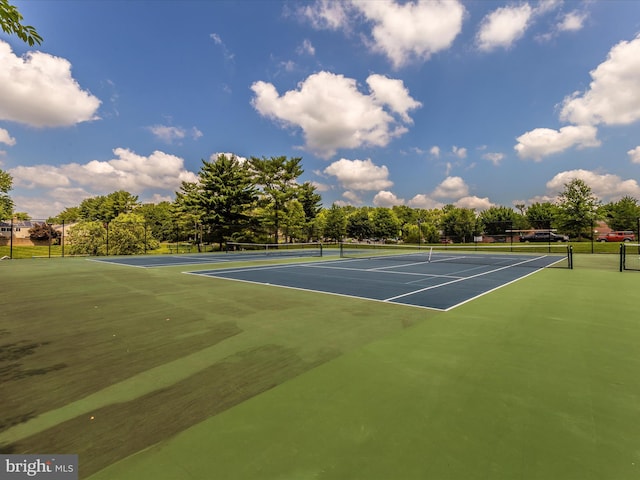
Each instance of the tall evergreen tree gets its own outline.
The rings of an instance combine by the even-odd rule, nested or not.
[[[223,243],[232,239],[233,235],[248,227],[257,196],[257,192],[251,177],[251,173],[247,164],[238,160],[236,156],[219,155],[217,159],[213,162],[203,160],[198,184],[183,184],[182,201],[183,205],[196,207],[201,213],[201,221],[210,233],[213,241],[218,242],[221,248]]]
[[[316,191],[316,187],[309,182],[305,182],[300,187],[298,193],[298,200],[301,204],[304,212],[306,234],[307,240],[314,238],[316,236],[314,231],[318,215],[322,209],[322,197]]]
[[[260,190],[263,206],[267,215],[266,222],[273,227],[274,242],[278,244],[281,217],[288,201],[296,197],[300,188],[297,179],[303,172],[301,165],[302,158],[288,158],[284,156],[279,157],[263,158],[252,157],[249,161],[255,183]]]

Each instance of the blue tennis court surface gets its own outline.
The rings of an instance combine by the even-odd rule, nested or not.
[[[134,267],[149,268],[176,266],[194,265],[210,263],[216,263],[241,262],[266,260],[291,257],[307,257],[314,256],[307,251],[284,250],[265,253],[260,252],[248,253],[239,252],[227,253],[223,252],[164,255],[121,256],[115,257],[93,258],[90,260],[94,261]]]
[[[187,272],[196,275],[325,293],[446,311],[561,261],[557,256],[547,255],[526,256],[510,255],[476,258],[472,255],[462,256],[441,255],[427,261],[422,258],[360,258],[278,265],[271,265]]]

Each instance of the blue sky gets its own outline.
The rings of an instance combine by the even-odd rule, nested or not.
[[[326,205],[339,204],[436,208],[448,203],[481,210],[490,206],[553,200],[571,178],[583,178],[604,203],[627,195],[640,197],[640,1],[405,1],[383,0],[323,1],[27,0],[15,2],[28,24],[34,25],[45,41],[36,49],[0,32],[0,168],[13,175],[15,208],[36,218],[52,216],[86,198],[123,189],[137,195],[142,202],[172,200],[182,181],[194,181],[203,160],[224,152],[242,157],[301,156],[305,172],[300,180],[314,182]]]

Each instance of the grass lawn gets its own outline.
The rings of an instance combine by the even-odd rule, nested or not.
[[[137,269],[73,259],[27,260],[0,262],[3,294],[0,316],[0,376],[3,400],[0,406],[0,450],[17,453],[79,453],[81,478],[104,479],[284,479],[322,478],[327,479],[626,479],[640,476],[640,323],[637,319],[638,272],[618,273],[615,255],[575,255],[575,270],[547,269],[446,313],[181,274],[184,267]]]

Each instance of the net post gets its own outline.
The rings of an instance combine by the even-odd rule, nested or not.
[[[566,248],[568,248],[568,259],[569,269],[573,269],[573,249],[572,245],[570,245]]]
[[[619,264],[619,271],[622,272],[624,271],[624,264],[625,250],[625,246],[623,241],[620,245]]]
[[[323,244],[321,243],[319,243],[319,256],[322,257],[323,257]]]

